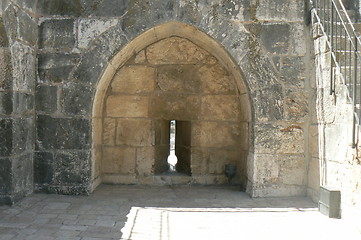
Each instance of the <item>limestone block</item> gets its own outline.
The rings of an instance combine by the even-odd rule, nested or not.
[[[149,113],[151,117],[155,117],[160,118],[172,120],[172,119],[179,120],[192,120],[197,119],[200,111],[200,97],[195,95],[173,94],[157,94],[152,97],[150,104],[150,109]]]
[[[286,91],[285,96],[285,118],[294,122],[303,122],[307,119],[309,111],[308,108],[308,95],[305,91],[299,90],[294,90],[290,89]]]
[[[292,125],[284,126],[280,125],[264,124],[256,124],[254,127],[254,133],[255,139],[254,144],[256,153],[266,153],[270,154],[275,153],[289,154],[294,153],[305,153],[305,138],[303,128],[301,125]]]
[[[27,42],[32,46],[36,45],[38,40],[38,32],[37,19],[30,17],[26,12],[22,11],[18,11],[19,31],[19,35],[20,39],[26,42]]]
[[[192,175],[203,175],[209,172],[208,170],[209,162],[209,155],[208,148],[194,147],[192,147],[191,150],[191,167]]]
[[[139,146],[149,146],[154,145],[154,132],[151,120],[141,119],[118,119],[117,124],[116,141],[116,145]]]
[[[263,25],[262,24],[262,29],[260,37],[263,44],[267,50],[271,53],[284,54],[288,53],[289,49],[290,26],[288,24],[282,23],[268,23]]]
[[[25,91],[33,89],[35,86],[35,78],[36,80],[35,74],[36,70],[35,69],[36,62],[34,50],[28,46],[23,44],[19,42],[17,42],[12,45],[11,50],[11,59],[13,67],[13,90],[20,91],[24,90]]]
[[[303,186],[306,182],[306,171],[305,156],[303,155],[281,155],[277,156],[279,162],[280,168],[279,176],[279,180],[282,184]]]
[[[104,118],[103,121],[103,142],[101,142],[105,145],[109,145],[113,146],[115,145],[116,127],[116,123],[117,123],[116,119],[112,118]]]
[[[199,117],[203,120],[211,120],[232,121],[240,121],[241,117],[241,110],[238,97],[235,95],[210,95],[202,97],[201,117]]]
[[[114,173],[131,174],[135,173],[135,169],[136,163],[135,159],[136,155],[136,150],[135,148],[127,147],[103,147],[102,166],[102,172],[105,173]]]
[[[305,4],[303,0],[296,0],[292,1],[284,0],[275,0],[271,1],[267,0],[260,0],[257,6],[256,18],[259,20],[270,21],[303,21],[304,11],[304,4]]]
[[[129,94],[142,93],[146,93],[154,91],[155,73],[155,69],[151,67],[143,66],[131,65],[129,66],[125,66],[119,70],[112,81],[111,88],[112,92],[117,93],[125,93]]]
[[[323,127],[321,126],[315,125],[311,125],[309,128],[309,138],[308,136],[309,142],[309,152],[313,158],[318,158],[319,156],[319,127]]]
[[[245,136],[241,133],[240,125],[235,123],[223,122],[211,122],[204,121],[200,122],[194,122],[192,126],[192,134],[191,138],[192,146],[213,147],[222,148],[220,147],[225,147],[238,146],[241,138]]]
[[[78,47],[81,48],[88,48],[89,45],[92,40],[106,31],[110,28],[114,26],[118,23],[118,19],[112,19],[108,20],[100,19],[81,19],[78,24]]]
[[[81,12],[82,9],[80,4],[80,0],[66,0],[56,1],[40,0],[36,2],[36,9],[40,15],[55,15],[66,16],[64,15],[71,16],[79,16]]]
[[[147,117],[148,115],[148,97],[146,96],[128,96],[116,95],[112,95],[107,98],[106,105],[106,110],[107,116],[114,117]]]
[[[268,184],[277,183],[279,179],[280,169],[280,165],[277,159],[274,155],[268,154],[257,154],[255,155],[254,164],[254,173],[255,173],[253,181],[257,183],[258,184]]]
[[[75,42],[74,27],[74,19],[48,19],[41,22],[39,27],[40,35],[39,40],[40,44],[40,48],[70,48],[74,47]]]
[[[156,147],[151,146],[153,147],[145,147],[137,148],[136,155],[136,171],[139,176],[148,176],[154,173],[154,165],[157,158],[162,156],[157,156],[157,154]],[[163,161],[167,161],[164,159],[164,155],[163,157]]]
[[[303,22],[299,22],[301,23],[290,23],[291,27],[290,34],[291,34],[290,39],[290,53],[293,54],[302,56],[306,55],[307,47],[306,39],[307,39],[309,33],[308,29],[306,30]]]
[[[280,78],[287,86],[292,87],[304,88],[305,84],[306,75],[305,60],[303,57],[284,57],[282,60],[281,74],[281,78]]]
[[[233,164],[237,166],[237,170],[243,165],[242,160],[242,151],[236,148],[230,149],[223,149],[211,148],[213,149],[209,149],[209,164],[208,168],[209,170],[208,174],[224,174],[225,172],[225,165],[228,164]]]
[[[127,0],[121,0],[117,1],[109,0],[103,0],[100,2],[97,0],[76,0],[78,6],[80,3],[80,7],[82,10],[82,15],[86,17],[92,16],[101,17],[120,17],[126,13],[129,4]]]
[[[145,50],[140,51],[137,55],[136,55],[134,59],[134,63],[139,64],[145,63],[147,61],[146,59]]]
[[[202,89],[204,93],[230,94],[234,94],[236,91],[234,80],[229,74],[226,69],[225,69],[218,64],[214,65],[205,65],[199,68],[199,76],[201,77],[202,85]]]
[[[13,107],[13,102],[12,95],[14,95],[10,92],[0,92],[0,114],[5,115],[10,115],[12,113]]]
[[[36,110],[38,111],[50,113],[54,113],[57,109],[57,90],[58,90],[57,86],[37,85],[35,91],[35,102]]]
[[[9,89],[11,85],[12,75],[11,55],[9,49],[7,48],[0,48],[0,89],[2,90]]]
[[[319,158],[311,158],[308,168],[308,187],[316,191],[318,191],[320,186],[320,162]]]
[[[157,87],[162,91],[168,91],[188,93],[197,93],[201,92],[202,84],[200,76],[198,73],[198,66],[190,65],[166,65],[158,67],[157,72]]]
[[[265,122],[277,120],[282,120],[284,111],[284,100],[283,93],[281,85],[274,85],[266,89],[259,90],[254,93],[252,97],[254,102],[255,109],[255,113],[256,121],[261,122]]]
[[[61,101],[63,106],[64,112],[69,114],[76,115],[82,115],[89,116],[91,115],[93,94],[94,89],[88,85],[80,83],[74,82],[69,82],[63,85],[63,95]]]
[[[209,54],[204,50],[188,40],[182,38],[176,37],[171,37],[162,40],[150,46],[146,49],[146,53],[149,63],[154,65],[165,64],[195,64],[199,62],[204,61]]]

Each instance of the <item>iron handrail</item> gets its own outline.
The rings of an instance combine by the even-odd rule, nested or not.
[[[322,31],[324,32],[328,39],[328,43],[331,54],[331,67],[330,90],[330,94],[335,94],[335,84],[334,67],[341,78],[343,83],[348,87],[348,96],[353,108],[353,122],[352,143],[352,147],[356,147],[356,130],[360,123],[361,108],[357,112],[357,104],[361,105],[361,77],[358,69],[361,65],[361,57],[359,51],[361,45],[361,41],[351,20],[344,5],[341,0],[309,0],[311,10],[315,8],[317,21],[320,23]],[[359,88],[358,94],[357,92],[357,88]]]

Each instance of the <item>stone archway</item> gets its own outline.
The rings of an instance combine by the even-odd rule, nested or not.
[[[176,22],[170,22],[151,29],[134,39],[110,61],[97,87],[93,110],[93,187],[102,182],[131,184],[154,184],[161,183],[156,175],[167,171],[166,158],[169,152],[169,120],[176,120],[178,124],[177,154],[189,174],[187,181],[204,184],[225,184],[224,165],[230,163],[238,165],[238,181],[246,188],[248,178],[249,166],[247,162],[251,139],[249,127],[251,120],[251,111],[248,92],[240,70],[220,44],[207,35],[189,25]]]

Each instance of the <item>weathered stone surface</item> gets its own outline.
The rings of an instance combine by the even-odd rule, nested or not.
[[[209,65],[205,65],[199,68],[198,73],[201,79],[202,85],[202,89],[204,93],[230,94],[234,94],[236,91],[235,92],[235,87],[234,80],[224,68],[223,69],[219,64],[211,66]]]
[[[9,193],[11,191],[12,183],[12,173],[11,175],[12,166],[10,158],[0,158],[0,193],[1,195],[5,195]],[[2,202],[0,200],[0,204],[3,204]],[[5,204],[9,204],[10,203],[5,203]]]
[[[54,172],[54,157],[53,153],[47,152],[35,152],[34,157],[34,183],[39,184],[50,184],[53,182]]]
[[[19,42],[17,42],[11,46],[11,57],[13,68],[13,90],[18,91],[27,91],[32,90],[35,86],[35,67],[36,61],[34,51],[33,49]]]
[[[267,89],[259,90],[255,92],[254,96],[252,96],[254,103],[256,120],[262,122],[278,120],[282,120],[284,109],[283,111],[284,102],[282,89],[281,85],[275,85]]]
[[[280,78],[287,86],[292,87],[304,88],[305,84],[306,75],[305,74],[306,67],[305,60],[303,57],[284,57],[282,60],[281,74],[281,78]]]
[[[6,90],[10,88],[11,88],[12,80],[12,73],[11,56],[10,52],[8,48],[0,48],[0,90]]]
[[[135,119],[119,119],[117,122],[116,145],[134,146],[149,146],[154,145],[154,135],[153,128],[151,120]]]
[[[318,128],[322,126],[315,125],[311,125],[309,128],[309,135],[308,139],[309,145],[309,151],[310,155],[314,158],[318,158],[319,156],[319,130]]]
[[[262,25],[262,29],[260,37],[263,44],[267,50],[271,53],[284,54],[288,53],[289,49],[289,43],[290,27],[288,24],[280,23],[269,23]]]
[[[109,0],[79,0],[83,11],[82,15],[85,16],[109,17],[120,17],[126,12],[128,5],[129,0],[121,0],[117,1]]]
[[[0,47],[8,47],[9,43],[6,31],[3,20],[3,19],[0,15]]]
[[[65,152],[55,152],[54,156],[53,171],[54,169],[53,183],[56,184],[66,185],[69,184],[83,184],[88,182],[90,178],[91,173],[90,162],[90,153],[87,151],[69,151]]]
[[[151,174],[158,173],[166,172],[168,168],[167,158],[168,156],[169,151],[169,147],[165,146],[154,146],[150,147],[147,147],[137,148],[136,157],[136,172],[138,176],[150,176]]]
[[[225,165],[228,164],[233,164],[237,166],[239,168],[244,163],[240,163],[240,160],[242,160],[242,152],[237,149],[230,149],[232,150],[224,149],[209,149],[209,161],[208,172],[211,174],[224,174],[225,170]]]
[[[41,22],[39,27],[40,37],[39,41],[40,45],[40,48],[73,48],[75,43],[74,28],[74,19],[48,19]]]
[[[155,69],[151,67],[131,65],[132,66],[125,66],[118,71],[111,83],[111,88],[112,92],[118,93],[135,94],[148,93],[154,91],[155,81]]]
[[[118,20],[116,19],[106,20],[100,19],[102,20],[96,19],[83,19],[79,21],[78,26],[78,47],[81,48],[88,48],[90,42],[107,30],[111,27],[115,26],[118,22]]]
[[[135,173],[135,169],[136,163],[135,159],[136,155],[136,148],[124,147],[103,147],[103,155],[102,162],[103,160],[102,167],[103,173],[107,173],[128,174]]]
[[[79,60],[78,54],[69,53],[53,52],[47,53],[40,53],[38,56],[38,75],[41,82],[45,82],[58,83],[63,82],[67,80],[71,71]]]
[[[308,97],[307,93],[304,92],[306,91],[298,90],[287,90],[285,94],[285,119],[290,120],[294,122],[302,122],[306,121],[309,112],[308,107],[309,106],[308,101]]]
[[[62,101],[64,112],[69,114],[78,115],[89,115],[91,114],[93,94],[93,88],[92,88],[87,85],[79,83],[69,82],[63,85],[63,97],[61,101]]]
[[[239,125],[234,123],[212,122],[203,121],[201,122],[195,122],[192,126],[192,146],[215,147],[219,148],[236,146],[239,142],[239,141],[242,136]]]
[[[0,157],[6,157],[10,155],[12,151],[13,141],[13,120],[11,119],[7,119],[4,118],[0,119]]]
[[[191,150],[191,154],[192,158],[191,165],[192,175],[196,175],[201,174],[208,173],[209,163],[209,157],[210,159],[208,148],[204,148],[192,147]]]
[[[7,33],[8,39],[10,42],[15,40],[17,36],[18,24],[18,20],[16,16],[18,11],[12,4],[3,12],[4,26],[8,29]]]
[[[34,149],[34,145],[35,135],[33,126],[35,125],[34,123],[34,119],[31,115],[31,117],[23,118],[15,118],[13,121],[13,127],[12,142],[13,140],[12,149],[12,153],[15,154],[20,154],[26,151],[33,151]]]
[[[107,98],[106,105],[106,110],[107,116],[112,117],[147,117],[148,115],[148,97],[144,96],[128,96],[116,95],[112,95]]]
[[[165,92],[169,92],[171,91],[175,93],[197,93],[201,92],[202,86],[202,81],[199,74],[198,75],[198,70],[196,66],[192,65],[164,65],[157,68],[157,77],[156,81],[158,89]]]
[[[200,119],[205,120],[211,120],[232,121],[239,121],[241,118],[241,108],[239,102],[238,96],[230,95],[209,95],[202,98],[202,102],[201,115]]]
[[[13,92],[13,113],[16,114],[27,115],[31,115],[34,111],[34,96],[35,95],[26,93],[18,92]]]
[[[91,144],[91,133],[90,131],[91,127],[90,120],[86,119],[66,118],[53,118],[49,116],[43,115],[39,115],[37,118],[37,148],[40,149],[89,149]]]
[[[149,113],[151,117],[155,117],[160,118],[172,120],[172,119],[183,120],[193,120],[198,119],[200,108],[200,97],[195,95],[173,94],[157,94],[152,97],[150,104]]]
[[[304,24],[303,22],[301,23],[290,23],[291,28],[290,33],[290,53],[293,54],[302,56],[306,55],[307,51],[307,41],[309,32],[305,30]]]
[[[116,128],[117,124],[117,120],[113,118],[104,118],[103,121],[103,142],[101,142],[105,145],[109,145],[114,146],[115,144]]]
[[[49,113],[54,113],[57,109],[57,95],[58,87],[56,86],[41,85],[37,85],[35,91],[35,106],[37,111]]]
[[[271,21],[303,21],[304,11],[304,1],[300,0],[291,1],[283,0],[277,0],[271,1],[265,0],[261,0],[258,2],[256,16],[258,20]]]
[[[23,11],[18,11],[19,31],[19,38],[33,46],[37,44],[38,40],[38,30],[37,21],[31,17],[26,13]]]
[[[0,115],[9,115],[11,114],[13,109],[12,94],[11,92],[0,92]]]
[[[295,153],[300,154],[304,153],[305,149],[305,138],[303,128],[301,125],[290,125],[286,126],[267,124],[258,124],[254,126],[254,130],[255,142],[258,143],[254,146],[256,153],[265,153],[270,154],[274,153],[291,154]]]
[[[148,62],[155,65],[164,64],[195,64],[199,62],[204,61],[209,54],[204,50],[188,40],[182,38],[176,37],[172,37],[160,41],[148,47],[146,51]]]
[[[82,8],[81,3],[80,5],[80,0],[61,0],[53,1],[43,0],[39,0],[36,5],[36,9],[39,14],[47,16],[48,15],[69,16],[78,16],[81,14]]]

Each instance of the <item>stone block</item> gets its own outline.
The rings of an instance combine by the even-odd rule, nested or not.
[[[24,41],[29,43],[29,45],[33,46],[37,45],[38,41],[38,30],[37,21],[27,14],[26,12],[22,11],[18,11],[19,34],[19,38],[23,40]]]
[[[10,115],[12,113],[13,107],[12,96],[12,92],[0,92],[0,115]]]
[[[242,135],[239,124],[226,122],[211,122],[203,121],[201,122],[194,122],[192,125],[192,137],[191,141],[193,146],[210,147],[214,147],[218,148],[227,147],[238,146]]]
[[[200,119],[205,120],[209,120],[230,121],[239,122],[241,118],[241,109],[238,96],[234,95],[208,95],[203,97],[202,96],[201,105],[201,112]]]
[[[4,47],[5,48],[0,48],[0,90],[6,90],[10,88],[12,84],[12,72],[11,55],[9,49]]]
[[[307,39],[309,32],[307,28],[305,28],[305,26],[304,22],[299,22],[301,23],[290,23],[291,28],[290,33],[291,34],[290,39],[290,53],[296,55],[305,56],[307,53]]]
[[[241,168],[241,166],[245,164],[242,161],[242,151],[236,148],[230,149],[223,149],[211,148],[213,149],[209,149],[209,164],[208,168],[209,174],[225,174],[225,165],[228,164],[233,164],[237,166],[237,168]]]
[[[101,142],[105,145],[115,146],[116,133],[117,119],[111,118],[104,118],[103,121],[103,135],[102,133],[103,142]]]
[[[46,53],[42,53],[38,54],[38,75],[41,82],[59,83],[67,80],[71,71],[79,60],[78,54],[71,53],[51,52]]]
[[[129,146],[151,146],[155,144],[153,125],[151,120],[139,119],[120,119],[117,121],[116,136],[116,145]]]
[[[192,175],[203,175],[208,173],[209,161],[209,157],[210,159],[208,148],[194,147],[192,147],[191,150],[191,167]]]
[[[274,85],[269,88],[256,91],[252,96],[255,108],[255,113],[256,121],[261,122],[265,122],[279,120],[283,120],[284,108],[284,99],[282,87],[281,85]]]
[[[0,157],[5,157],[10,156],[11,152],[12,154],[13,142],[13,120],[11,119],[7,119],[3,118],[1,119],[0,120]]]
[[[17,14],[18,10],[12,4],[7,7],[7,8],[3,13],[3,17],[4,25],[7,26],[8,31],[7,33],[8,41],[15,41],[17,37],[18,33],[18,21]]]
[[[105,19],[81,19],[78,24],[78,47],[80,48],[84,48],[84,49],[88,48],[91,42],[92,41],[110,28],[116,25],[117,25],[118,21],[117,19],[103,20]]]
[[[73,118],[74,119],[66,118],[54,118],[49,116],[43,115],[38,115],[36,124],[37,128],[37,149],[89,149],[91,145],[91,124],[89,119]]]
[[[26,93],[18,92],[13,92],[13,112],[14,114],[29,115],[33,113],[34,111],[34,96],[35,95]]]
[[[0,47],[8,47],[9,44],[7,35],[3,20],[3,19],[0,15]]]
[[[33,153],[26,153],[28,154],[19,155],[12,158],[12,178],[13,194],[15,195],[19,195],[15,198],[22,198],[26,195],[33,192]],[[18,202],[19,199],[14,200]]]
[[[82,1],[78,0],[62,0],[52,1],[44,0],[40,0],[36,2],[36,9],[39,14],[46,16],[56,15],[57,16],[80,16],[80,15],[82,11],[82,7],[80,3]]]
[[[309,113],[308,106],[308,95],[305,91],[301,90],[294,90],[290,89],[286,91],[285,96],[285,100],[284,104],[285,110],[285,119],[289,120],[293,122],[305,122],[308,118]]]
[[[108,173],[119,174],[134,174],[136,169],[135,170],[136,164],[136,148],[126,147],[103,147],[102,168],[102,172],[106,174]]]
[[[5,195],[11,192],[12,188],[12,164],[10,158],[0,158],[0,195]],[[0,199],[0,204],[1,205],[2,205],[1,202],[2,203]],[[1,137],[0,139],[1,141]],[[1,150],[1,146],[0,148]]]
[[[107,98],[106,105],[106,112],[107,116],[112,117],[147,117],[148,115],[148,97],[146,96],[128,96],[116,95],[112,95]]]
[[[157,77],[156,81],[157,85],[157,88],[164,92],[169,92],[171,91],[177,93],[197,93],[201,92],[202,87],[202,83],[200,77],[198,73],[198,67],[193,65],[164,65],[157,68]]]
[[[165,149],[164,147],[153,146],[151,147],[145,147],[137,148],[136,155],[136,172],[140,177],[149,176],[155,172],[154,168],[156,164],[157,161],[158,165],[163,165],[163,169],[166,171],[168,167],[167,160],[167,154],[164,154],[165,151],[161,151]]]
[[[34,50],[28,46],[23,44],[19,42],[17,42],[12,45],[11,50],[11,57],[13,68],[13,90],[18,91],[29,91],[35,88],[36,72],[35,68],[36,66],[36,60]]]
[[[302,57],[284,57],[282,60],[281,75],[280,79],[289,87],[295,87],[301,88],[303,89],[305,85],[306,73],[305,59]]]
[[[305,162],[306,160],[304,155],[281,155],[277,157],[280,165],[279,179],[281,183],[289,185],[295,185],[304,186],[307,180],[306,177],[307,176],[306,169],[306,164]]]
[[[309,152],[313,158],[318,158],[319,156],[319,126],[317,125],[311,125],[309,128],[309,134],[308,138],[309,146]],[[321,129],[321,126],[320,127]]]
[[[256,13],[256,19],[264,21],[303,21],[304,13],[304,8],[305,10],[304,4],[305,4],[303,0],[296,0],[292,1],[284,0],[275,0],[271,1],[267,0],[260,0],[257,6]]]
[[[314,190],[314,191],[318,191],[320,186],[320,160],[317,158],[311,158],[308,168],[308,187]]]
[[[58,87],[56,86],[41,85],[37,85],[35,91],[35,105],[37,112],[53,113],[57,111],[57,102],[58,96],[57,98]]]
[[[154,91],[155,85],[155,68],[144,66],[131,65],[129,66],[125,66],[119,70],[112,80],[111,87],[112,92],[115,93],[138,94],[147,93]]]
[[[218,64],[214,65],[204,65],[199,68],[198,73],[199,77],[201,78],[202,88],[201,88],[204,93],[213,94],[217,93],[218,94],[235,94],[236,92],[236,87],[234,81],[234,80],[229,74],[226,69],[222,67]]]
[[[13,132],[12,139],[13,143],[12,150],[13,154],[20,154],[26,151],[30,151],[34,150],[35,135],[34,130],[34,119],[31,115],[30,117],[15,118],[13,121]]]
[[[81,7],[83,10],[82,15],[87,17],[91,16],[98,17],[120,17],[126,13],[128,7],[129,1],[130,0],[121,0],[117,1],[109,0],[79,0],[81,5]]]
[[[271,53],[281,54],[285,54],[288,53],[289,49],[290,27],[288,24],[282,23],[269,23],[262,25],[262,28],[260,38],[262,43],[267,50]]]
[[[256,124],[254,127],[254,134],[255,138],[254,143],[255,151],[256,153],[271,154],[277,153],[278,154],[303,154],[305,151],[305,138],[303,129],[303,125],[292,125],[284,126],[280,125],[264,124]]]
[[[160,118],[172,120],[182,120],[186,121],[198,119],[199,114],[200,110],[200,106],[201,102],[199,97],[195,95],[176,94],[172,94],[156,94],[151,98],[150,102],[150,106],[149,113],[151,117],[155,117]]]
[[[62,152],[58,151],[60,152],[55,152],[54,157],[54,164],[53,168],[54,172],[53,183],[57,185],[58,184],[62,185],[73,184],[88,184],[91,174],[91,155],[89,151],[66,151]]]
[[[73,82],[69,82],[63,85],[63,97],[61,100],[63,107],[63,111],[68,114],[77,115],[90,116],[92,107],[93,93],[94,89],[87,85],[80,83]]]
[[[39,32],[40,30],[39,39],[39,47],[42,48],[69,49],[73,48],[75,43],[74,28],[74,19],[48,19],[40,23]]]
[[[151,45],[146,49],[146,53],[149,63],[154,65],[167,64],[195,64],[203,61],[207,58],[209,54],[204,50],[188,40],[183,38],[175,37],[170,37]]]
[[[47,152],[35,152],[34,157],[34,183],[37,184],[50,184],[53,182],[54,172],[54,157],[53,153]]]

